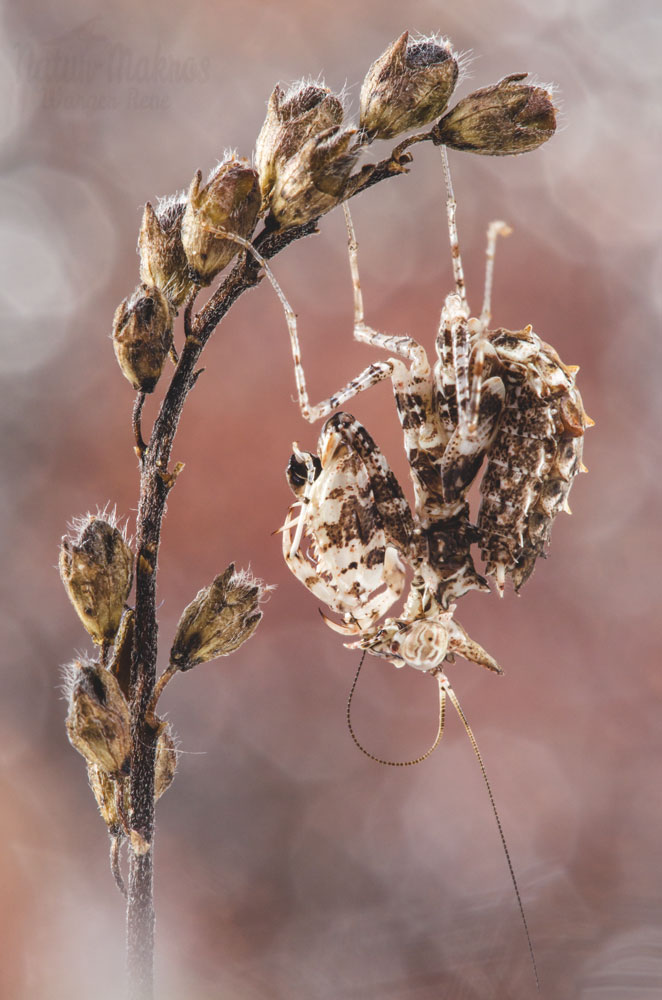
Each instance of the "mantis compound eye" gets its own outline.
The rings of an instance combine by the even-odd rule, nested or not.
[[[428,670],[438,666],[443,662],[448,649],[449,635],[447,628],[439,622],[422,620],[414,623],[400,634],[394,637],[393,648],[410,666],[423,670]]]

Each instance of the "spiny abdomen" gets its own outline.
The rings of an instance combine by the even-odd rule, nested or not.
[[[518,591],[532,573],[539,556],[543,555],[549,543],[553,521],[561,510],[569,511],[567,499],[575,475],[582,470],[583,430],[592,423],[585,413],[579,393],[574,386],[574,371],[563,366],[553,349],[541,343],[542,351],[529,364],[509,373],[506,403],[497,435],[490,450],[481,486],[482,499],[478,520],[481,549],[487,573],[495,578],[498,589],[502,591],[507,576]]]

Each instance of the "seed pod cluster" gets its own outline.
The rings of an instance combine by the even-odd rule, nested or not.
[[[341,99],[322,84],[302,81],[285,92],[277,85],[269,100],[266,118],[256,143],[255,161],[259,176],[264,208],[270,208],[272,217],[281,228],[304,224],[330,211],[342,198],[345,186],[358,157],[359,149],[353,147],[356,129],[343,127],[344,110]]]
[[[261,200],[257,171],[246,161],[229,154],[210,174],[204,185],[200,170],[196,174],[186,195],[181,194],[160,200],[155,209],[149,201],[145,207],[138,239],[140,285],[116,308],[112,336],[116,357],[123,373],[135,390],[144,393],[153,393],[173,344],[173,323],[179,309],[196,287],[209,284],[232,260],[241,249],[237,243],[222,237],[222,230],[246,239],[251,236],[259,215]]]
[[[112,837],[125,832],[125,825],[130,814],[130,791],[126,773],[111,773],[97,761],[84,754],[87,762],[88,780],[98,806],[100,814]],[[159,722],[162,729],[157,741],[155,767],[155,801],[158,801],[173,781],[177,765],[177,754],[175,741],[170,724]],[[79,747],[70,735],[70,740],[77,750]]]
[[[86,760],[90,787],[95,797],[101,815],[111,835],[115,836],[126,830],[127,818],[130,814],[130,796],[128,778],[130,767],[131,738],[129,705],[112,670],[86,657],[79,657],[64,668],[65,690],[68,706],[66,729],[70,743]],[[177,754],[174,736],[170,724],[155,717],[154,724],[158,731],[155,765],[155,800],[159,799],[171,784],[176,771]]]
[[[373,169],[354,170],[366,145],[375,140],[390,140],[436,121],[429,132],[416,137],[483,155],[510,155],[534,150],[554,133],[555,110],[549,89],[524,82],[527,74],[511,74],[495,85],[474,92],[446,111],[459,77],[461,61],[446,38],[433,36],[414,39],[406,30],[370,66],[361,87],[358,128],[347,121],[342,98],[322,83],[303,80],[286,90],[277,84],[269,98],[266,117],[256,141],[253,165],[233,154],[225,156],[204,182],[198,170],[186,194],[179,194],[145,206],[139,237],[140,286],[117,307],[113,327],[114,349],[122,371],[137,392],[153,392],[172,347],[173,320],[193,289],[210,283],[239,254],[241,245],[222,235],[226,232],[249,241],[261,214],[267,214],[268,229],[285,229],[314,222],[355,192],[357,183]]]
[[[123,531],[118,527],[115,515],[104,513],[77,519],[69,535],[63,538],[60,553],[60,572],[65,589],[90,636],[102,647],[102,663],[80,655],[65,668],[65,691],[68,707],[65,727],[70,743],[83,755],[87,763],[89,783],[112,839],[130,833],[134,849],[147,849],[128,826],[131,808],[128,778],[132,745],[129,691],[131,657],[135,636],[135,612],[126,606],[132,580],[134,557]],[[196,664],[232,652],[253,634],[262,616],[259,605],[265,589],[261,582],[231,565],[184,610],[175,640],[172,657],[177,670],[187,670]],[[177,768],[177,752],[172,728],[150,711],[147,721],[157,735],[155,765],[155,799],[159,799],[171,784]]]
[[[304,81],[294,85],[286,94],[278,84],[272,93],[268,103],[267,116],[256,141],[255,158],[263,201],[266,206],[271,192],[279,175],[291,159],[295,157],[308,140],[342,124],[344,112],[341,100],[323,85]]]
[[[357,133],[355,129],[337,126],[322,132],[307,141],[296,154],[286,163],[278,174],[272,190],[270,205],[272,214],[282,228],[304,224],[325,214],[341,202],[346,186],[359,154],[359,149],[353,145]]]
[[[87,763],[89,782],[101,815],[112,837],[119,835],[128,811],[128,776],[130,764],[131,738],[130,712],[128,702],[128,670],[133,631],[133,613],[126,605],[132,582],[134,556],[123,531],[119,528],[114,513],[103,512],[97,515],[87,515],[74,522],[70,534],[62,539],[59,560],[60,575],[67,594],[87,631],[104,652],[114,643],[115,651],[110,667],[81,655],[66,667],[64,688],[68,706],[66,728],[69,741],[84,757]]]

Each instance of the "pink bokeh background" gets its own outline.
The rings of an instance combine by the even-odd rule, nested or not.
[[[371,2],[240,4],[129,2],[6,5],[0,22],[2,267],[3,565],[3,694],[0,700],[0,883],[2,887],[0,994],[12,1000],[115,1000],[124,990],[123,904],[107,870],[107,837],[86,784],[83,761],[66,742],[58,666],[89,646],[53,568],[67,520],[110,501],[133,522],[138,476],[129,425],[133,394],[117,368],[108,336],[114,308],[137,282],[136,237],[144,201],[186,187],[197,168],[208,170],[229,147],[250,156],[273,85],[319,74],[355,108],[367,65],[404,29],[443,32],[475,56],[458,96],[519,70],[558,84],[563,113],[559,135],[535,154],[502,160],[450,154],[470,300],[480,306],[485,229],[491,218],[505,218],[515,231],[497,250],[494,324],[520,330],[527,323],[581,369],[579,386],[596,427],[586,436],[586,465],[570,496],[574,517],[558,517],[551,553],[519,596],[467,595],[457,615],[505,667],[503,679],[460,661],[448,671],[481,746],[517,872],[547,1000],[645,1000],[662,994],[660,736],[660,261],[660,8],[650,0],[468,1],[462,4]],[[285,322],[266,281],[234,308],[206,350],[205,372],[186,406],[173,456],[187,465],[169,501],[160,564],[162,665],[182,607],[232,560],[274,585],[256,636],[238,654],[175,679],[163,699],[182,750],[177,780],[159,805],[156,849],[157,963],[160,1000],[398,1000],[530,998],[535,992],[526,944],[489,803],[469,743],[452,714],[440,750],[418,769],[382,769],[358,754],[345,729],[345,703],[357,659],[320,621],[316,601],[287,571],[274,535],[291,500],[283,473],[293,440],[312,450],[318,433],[298,416]],[[369,191],[354,203],[368,321],[383,331],[410,333],[432,350],[439,310],[451,281],[439,159],[433,148],[417,147],[412,173]],[[319,235],[292,247],[274,261],[274,269],[296,312],[312,397],[322,399],[375,358],[374,350],[351,343],[351,297],[342,214],[325,217]],[[355,706],[354,725],[374,753],[402,758],[420,752],[435,730],[435,686],[429,677],[367,662]],[[347,407],[371,430],[404,485],[406,466],[390,388],[383,384]]]

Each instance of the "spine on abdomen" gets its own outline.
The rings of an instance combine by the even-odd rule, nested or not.
[[[553,521],[561,510],[568,510],[567,499],[574,477],[583,467],[581,461],[584,429],[588,422],[579,394],[573,386],[559,396],[540,396],[531,383],[510,386],[498,435],[491,449],[481,485],[482,500],[477,521],[481,547],[487,574],[495,578],[500,591],[508,576],[517,591],[533,572],[537,558],[543,555],[549,542]]]

